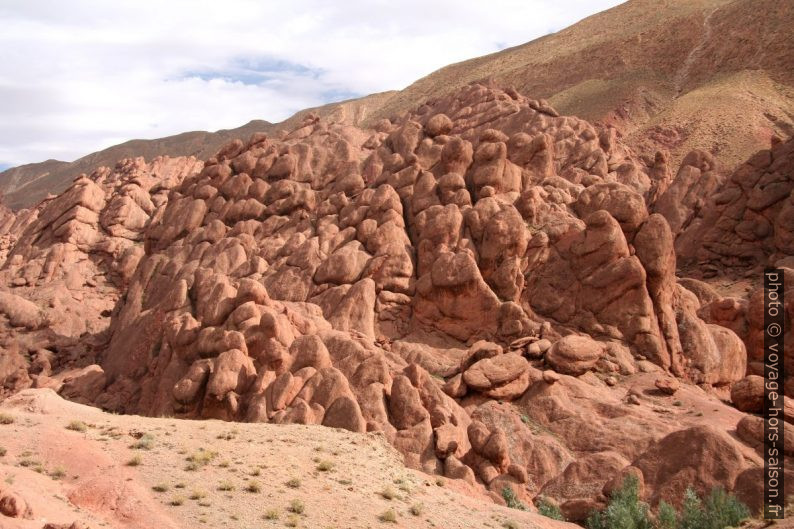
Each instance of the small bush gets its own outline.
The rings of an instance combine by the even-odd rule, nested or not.
[[[218,486],[218,490],[223,491],[232,491],[236,488],[235,487],[230,481],[222,481]]]
[[[396,513],[393,509],[389,509],[379,515],[379,519],[381,522],[392,523],[396,523],[397,519]]]
[[[601,512],[594,512],[587,520],[587,529],[652,529],[652,524],[649,518],[649,508],[647,504],[639,500],[638,481],[635,476],[627,476],[621,488],[613,493],[611,501],[605,510]]]
[[[194,489],[191,493],[189,497],[192,500],[199,500],[205,498],[207,494],[205,491],[198,489]]]
[[[169,486],[164,483],[160,483],[152,487],[152,491],[153,490],[157,492],[166,492],[169,490]]]
[[[544,516],[555,520],[564,521],[564,517],[559,507],[545,499],[541,498],[536,503],[538,513]]]
[[[84,422],[76,420],[72,420],[66,427],[66,429],[78,432],[83,432],[87,431],[87,426]]]
[[[0,413],[0,425],[9,425],[14,423],[14,419],[15,418],[10,415],[4,413]]]
[[[183,505],[185,499],[180,496],[175,496],[177,497],[172,498],[170,502],[168,503],[172,506],[179,506]]]
[[[512,488],[507,486],[502,489],[501,494],[507,505],[510,508],[526,511],[528,510],[526,505],[521,502],[516,496]]]
[[[286,527],[297,527],[299,523],[299,519],[300,520],[298,516],[294,514],[290,515],[285,523]]]
[[[130,447],[131,449],[146,450],[151,450],[154,444],[154,436],[148,433],[143,435],[134,443]]]
[[[25,468],[31,468],[41,466],[41,463],[37,460],[26,457],[18,461],[18,465]]]
[[[209,464],[217,456],[217,452],[204,450],[202,449],[187,457],[186,460],[188,463],[185,468],[186,471],[195,471]]]
[[[297,478],[293,478],[288,481],[285,484],[287,487],[295,489],[299,488],[301,485],[301,481]]]
[[[674,507],[663,500],[661,500],[659,504],[656,525],[657,529],[677,529],[677,513]]]
[[[140,456],[136,455],[131,458],[131,459],[127,461],[126,465],[134,467],[142,464],[142,460]]]
[[[0,457],[4,457],[7,453],[7,452],[6,448],[2,447],[0,447]]]
[[[397,497],[397,493],[391,486],[384,488],[380,493],[380,495],[384,498],[388,500],[391,500]]]
[[[274,509],[268,509],[263,516],[264,519],[269,520],[277,520],[280,516],[280,514],[278,510]]]
[[[506,520],[502,523],[502,527],[505,529],[520,529],[518,523],[512,520]]]
[[[326,460],[325,460],[318,462],[317,469],[318,471],[325,472],[332,470],[334,467],[334,463],[330,461]]]
[[[245,488],[246,491],[250,493],[258,493],[262,490],[261,486],[258,481],[253,480],[249,481]]]
[[[422,513],[424,508],[423,504],[419,503],[418,504],[414,504],[409,508],[409,512],[413,515],[416,516],[420,516]]]
[[[183,482],[179,482],[175,484],[174,487],[178,489],[182,489],[186,488],[186,484]]]
[[[64,468],[59,466],[52,470],[49,474],[52,479],[57,480],[61,479],[66,476],[66,472]]]
[[[749,517],[749,511],[746,506],[720,488],[713,489],[705,501],[701,501],[691,488],[686,491],[679,521],[679,529],[723,529],[727,527],[736,527],[745,519]]]
[[[303,514],[305,510],[305,505],[300,499],[295,499],[291,501],[288,510],[293,513],[298,514]]]

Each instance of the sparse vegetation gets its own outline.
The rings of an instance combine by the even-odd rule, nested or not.
[[[527,506],[520,501],[511,487],[507,486],[502,489],[501,494],[506,503],[509,508],[518,509],[518,510],[527,511]]]
[[[170,502],[168,503],[172,506],[179,506],[183,505],[184,501],[184,498],[180,496],[175,496],[177,497],[172,498]]]
[[[435,484],[440,487],[444,487],[445,485],[445,481],[443,478],[439,477],[437,478],[436,479]]]
[[[88,427],[84,422],[77,420],[72,420],[66,427],[66,429],[78,432],[83,432],[87,431]]]
[[[153,486],[152,489],[153,490],[157,492],[166,492],[169,490],[169,486],[164,483],[160,483]]]
[[[380,493],[380,494],[384,499],[391,500],[397,497],[397,492],[392,488],[393,487],[387,486]]]
[[[268,509],[262,517],[266,520],[275,520],[279,519],[280,515],[279,511],[276,509]]]
[[[559,507],[558,506],[543,498],[536,501],[536,506],[538,510],[538,513],[549,518],[557,520],[564,521],[564,517]]]
[[[217,452],[201,449],[187,457],[186,460],[188,463],[185,467],[185,471],[195,471],[207,465],[217,457]]]
[[[249,481],[245,488],[246,491],[250,493],[257,493],[261,492],[262,488],[259,482],[255,481],[256,480],[252,480],[250,481]]]
[[[227,480],[220,482],[217,488],[221,491],[233,491],[235,488],[234,484]]]
[[[287,519],[285,523],[286,527],[297,527],[299,523],[299,519],[300,520],[298,516],[294,514],[291,514]]]
[[[0,425],[9,425],[14,423],[14,419],[15,418],[10,415],[4,413],[0,413]]]
[[[154,436],[150,434],[146,433],[141,436],[137,441],[130,446],[131,449],[146,450],[151,450],[154,444]]]
[[[59,466],[49,472],[50,477],[53,479],[57,480],[61,479],[66,476],[66,472],[64,468]]]
[[[303,514],[305,510],[305,504],[299,499],[295,499],[290,502],[289,511],[296,514]]]
[[[126,465],[134,467],[142,464],[142,458],[138,455],[134,455],[131,459],[127,461]]]
[[[415,516],[419,516],[423,513],[424,508],[423,504],[419,503],[415,504],[414,504],[409,508],[409,512],[413,515]]]
[[[396,523],[397,519],[396,512],[390,508],[379,515],[379,519],[381,522],[392,523]]]
[[[288,487],[295,489],[299,488],[301,485],[301,481],[297,478],[293,478],[289,480],[284,484]]]
[[[194,489],[191,493],[189,497],[192,500],[199,500],[205,498],[207,494],[205,491],[198,489]]]
[[[34,459],[28,457],[24,457],[18,461],[18,465],[25,468],[32,468],[41,466],[40,462]]]
[[[519,529],[519,525],[515,521],[511,520],[506,520],[502,523],[502,527],[505,529]]]
[[[334,467],[334,463],[330,461],[326,460],[321,460],[317,465],[317,470],[322,472],[326,472],[332,470]]]
[[[658,513],[654,524],[651,518],[648,505],[639,499],[637,478],[629,475],[625,480],[622,487],[613,493],[611,501],[603,512],[594,512],[587,520],[587,529],[723,529],[737,526],[750,515],[748,509],[734,497],[720,488],[715,488],[703,502],[693,489],[689,488],[685,493],[681,513],[677,514],[674,508],[665,502],[660,502]]]

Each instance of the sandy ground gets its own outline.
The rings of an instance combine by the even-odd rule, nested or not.
[[[50,390],[25,390],[0,405],[0,413],[13,418],[13,423],[0,425],[0,482],[0,490],[16,492],[28,502],[34,515],[28,520],[0,517],[0,529],[41,528],[46,522],[69,523],[79,520],[91,527],[146,528],[244,528],[295,527],[318,528],[430,527],[447,528],[553,528],[576,527],[534,514],[498,506],[458,481],[438,478],[405,468],[398,453],[378,434],[358,434],[317,426],[230,423],[111,415],[96,409],[65,401]],[[383,519],[385,513],[394,513],[394,522]]]

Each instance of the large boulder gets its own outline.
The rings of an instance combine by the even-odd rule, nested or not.
[[[604,345],[587,336],[577,335],[569,335],[555,342],[547,352],[545,358],[547,363],[556,371],[565,374],[576,376],[582,375],[594,367],[605,352]]]

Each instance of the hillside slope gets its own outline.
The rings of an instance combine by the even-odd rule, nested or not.
[[[429,98],[439,97],[469,82],[489,78],[498,86],[512,86],[531,97],[545,98],[562,113],[617,127],[631,146],[648,155],[658,148],[670,149],[674,166],[695,147],[719,155],[722,164],[732,168],[758,150],[767,147],[771,135],[789,136],[794,130],[794,73],[790,59],[794,54],[794,35],[785,29],[794,27],[794,2],[735,0],[633,0],[595,15],[561,31],[509,49],[442,68],[392,96],[371,118],[370,122],[406,110]]]

